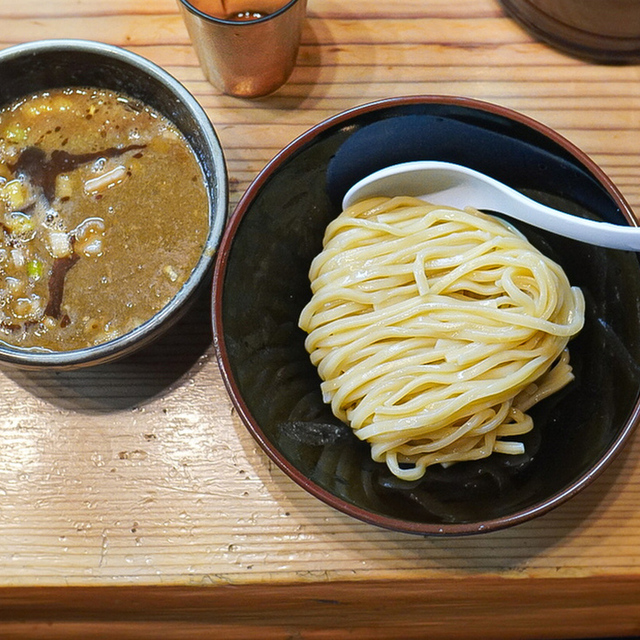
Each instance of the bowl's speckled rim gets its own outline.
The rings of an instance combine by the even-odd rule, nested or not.
[[[225,386],[243,423],[266,454],[287,476],[312,495],[341,512],[367,523],[391,530],[428,536],[461,536],[495,531],[519,524],[549,512],[575,495],[596,479],[610,465],[640,421],[640,397],[636,403],[627,421],[616,438],[595,465],[559,492],[532,506],[509,515],[478,523],[438,524],[413,522],[372,513],[343,500],[319,486],[302,473],[283,456],[265,434],[245,403],[233,375],[224,339],[224,329],[222,319],[222,301],[226,267],[236,231],[254,199],[269,179],[290,157],[309,144],[321,133],[331,128],[344,125],[363,114],[411,104],[439,104],[464,107],[494,114],[522,124],[539,132],[556,143],[569,153],[595,177],[617,205],[630,226],[639,226],[632,210],[612,181],[586,154],[557,132],[529,117],[502,106],[466,97],[430,95],[418,95],[384,99],[362,105],[338,114],[316,125],[294,140],[276,155],[263,169],[245,192],[231,216],[220,244],[214,272],[212,310],[215,349]]]

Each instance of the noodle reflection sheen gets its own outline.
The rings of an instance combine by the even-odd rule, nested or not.
[[[432,205],[411,197],[371,198],[348,208],[326,228],[322,251],[313,261],[310,271],[312,298],[302,312],[299,326],[308,333],[305,346],[321,377],[323,396],[336,416],[351,426],[357,437],[370,443],[373,460],[384,462],[397,477],[407,480],[420,479],[428,466],[484,458],[494,452],[517,454],[524,452],[523,443],[509,439],[532,430],[533,424],[526,410],[573,379],[566,343],[583,327],[585,303],[580,289],[571,286],[562,268],[535,249],[519,232],[505,222],[471,209],[463,211]]]

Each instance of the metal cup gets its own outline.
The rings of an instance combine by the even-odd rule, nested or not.
[[[306,13],[307,0],[225,0],[179,0],[179,7],[203,71],[208,80],[226,94],[239,97],[254,98],[270,94],[286,82],[294,68],[298,52],[302,28]]]

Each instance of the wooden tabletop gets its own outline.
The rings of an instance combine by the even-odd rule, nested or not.
[[[127,360],[80,372],[28,373],[11,370],[0,372],[0,637],[57,638],[403,638],[567,638],[640,635],[640,439],[637,435],[609,469],[582,493],[544,517],[500,532],[456,539],[424,538],[378,529],[337,512],[304,492],[269,461],[237,418],[223,386],[212,348],[207,298],[177,329],[151,348]],[[497,0],[310,0],[298,63],[288,84],[271,97],[249,102],[222,95],[204,79],[174,0],[19,0],[0,0],[0,47],[43,38],[82,37],[120,45],[153,60],[181,80],[206,109],[224,146],[229,170],[232,208],[256,174],[277,151],[316,123],[345,109],[381,98],[412,94],[449,94],[473,97],[516,109],[559,131],[599,163],[636,211],[640,212],[640,66],[603,66],[574,59],[536,41],[506,16]]]

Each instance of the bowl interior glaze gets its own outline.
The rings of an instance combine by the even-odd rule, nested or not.
[[[574,214],[630,223],[631,210],[605,175],[581,152],[542,125],[499,107],[466,99],[435,96],[388,100],[354,109],[318,125],[291,144],[264,169],[241,200],[224,235],[214,278],[213,316],[218,356],[227,387],[244,423],[269,456],[300,486],[334,507],[364,521],[395,530],[428,535],[461,535],[504,528],[545,512],[573,495],[599,474],[626,440],[637,422],[640,381],[640,267],[636,254],[597,248],[519,225],[533,243],[564,267],[572,283],[582,288],[587,302],[586,327],[569,346],[576,379],[569,387],[533,408],[535,429],[525,437],[526,453],[518,456],[494,454],[488,460],[458,464],[449,468],[431,467],[421,481],[409,483],[394,478],[384,465],[371,462],[369,445],[358,440],[347,427],[335,419],[320,395],[320,381],[304,347],[305,334],[297,327],[299,313],[310,297],[308,271],[311,260],[320,251],[325,227],[339,212],[340,197],[353,182],[382,165],[417,158],[462,162],[556,206],[565,206]],[[527,166],[516,163],[520,155]]]

